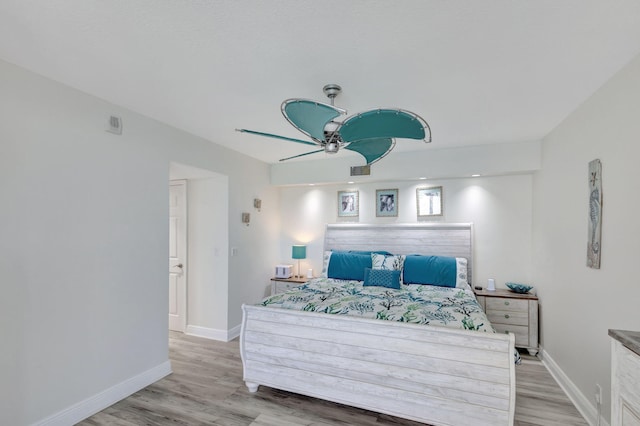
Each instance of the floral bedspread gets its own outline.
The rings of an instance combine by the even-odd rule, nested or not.
[[[467,289],[440,287],[428,285],[404,285],[398,290],[381,287],[363,286],[363,281],[350,281],[325,278],[314,278],[307,283],[286,292],[268,297],[260,303],[265,306],[324,313],[356,316],[368,318],[432,325],[488,332],[495,332],[471,290]]]

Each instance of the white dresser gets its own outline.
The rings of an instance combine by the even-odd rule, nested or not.
[[[609,335],[612,339],[611,405],[611,426],[640,426],[640,332],[609,329]]]

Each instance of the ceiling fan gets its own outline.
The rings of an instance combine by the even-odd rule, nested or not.
[[[285,100],[281,105],[282,113],[289,123],[309,137],[311,141],[298,139],[246,129],[235,129],[240,132],[269,137],[320,147],[320,149],[278,160],[283,161],[321,152],[334,155],[342,148],[359,153],[365,158],[368,166],[378,161],[388,154],[395,146],[395,138],[403,138],[423,140],[427,143],[431,142],[431,131],[426,121],[416,114],[405,110],[394,108],[383,108],[373,109],[346,117],[347,111],[334,106],[334,99],[342,90],[338,84],[328,84],[322,89],[332,104],[325,104],[310,100],[293,98]]]

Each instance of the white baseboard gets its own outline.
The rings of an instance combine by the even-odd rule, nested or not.
[[[609,426],[609,424],[602,416],[599,424],[597,408],[591,402],[589,398],[585,396],[569,378],[547,352],[541,348],[542,362],[553,377],[576,407],[580,413],[591,426]]]
[[[240,336],[241,328],[241,324],[238,325],[229,330],[228,335],[228,341],[232,340]]]
[[[167,360],[163,363],[142,373],[128,379],[120,383],[80,402],[73,405],[57,413],[33,424],[33,426],[68,426],[79,422],[108,407],[168,375],[172,373],[170,361]]]
[[[229,330],[218,330],[210,328],[192,325],[188,325],[186,329],[185,334],[209,339],[214,340],[227,342],[232,340],[240,335],[241,326],[239,325]]]

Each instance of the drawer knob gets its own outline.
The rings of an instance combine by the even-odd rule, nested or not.
[[[504,301],[505,305],[509,305],[509,301],[505,301],[505,303]]]
[[[510,315],[509,314],[505,314],[504,316],[506,319],[510,318]]]

